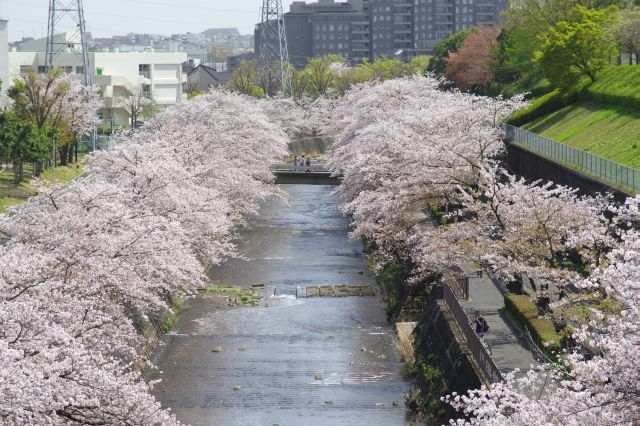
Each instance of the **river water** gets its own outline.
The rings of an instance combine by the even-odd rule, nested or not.
[[[164,407],[169,407],[182,422],[193,425],[405,425],[404,395],[411,385],[402,378],[402,366],[393,350],[393,333],[385,318],[384,307],[379,296],[311,299],[296,298],[296,288],[319,284],[373,284],[373,280],[364,270],[365,259],[360,243],[348,241],[349,221],[339,213],[339,200],[332,193],[333,187],[318,185],[282,185],[289,197],[289,208],[276,201],[266,203],[250,228],[242,233],[240,248],[247,259],[231,261],[211,272],[214,282],[238,285],[265,284],[266,298],[257,306],[228,306],[215,297],[202,296],[188,302],[173,331],[164,337],[152,358],[160,370],[151,378],[162,378],[153,391]]]

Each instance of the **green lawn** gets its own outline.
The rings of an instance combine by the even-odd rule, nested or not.
[[[7,208],[21,203],[30,197],[36,194],[36,190],[29,183],[32,178],[32,164],[24,164],[24,177],[22,182],[16,186],[13,182],[14,177],[12,170],[4,170],[0,171],[0,214],[5,212]],[[63,167],[57,166],[55,175],[57,184],[68,182],[77,177],[85,171],[86,164],[81,161],[79,166],[75,164]],[[41,174],[40,179],[46,183],[53,183],[53,169],[49,168]]]
[[[591,101],[581,101],[548,114],[522,126],[525,129],[555,140],[634,168],[640,169],[640,111],[632,108],[599,103]]]
[[[79,165],[73,164],[63,167],[57,167],[55,172],[56,184],[65,183],[70,181],[82,174],[84,172],[85,166],[82,161],[81,159]],[[53,168],[49,168],[42,172],[40,179],[48,182],[53,182]]]
[[[638,109],[640,110],[640,93],[637,88],[640,87],[640,66],[636,65],[622,65],[610,67],[599,75],[596,81],[585,88],[580,95],[581,99],[586,100]]]
[[[0,198],[0,214],[4,213],[9,207],[14,206],[20,204],[26,200],[22,199],[6,197],[4,198]]]

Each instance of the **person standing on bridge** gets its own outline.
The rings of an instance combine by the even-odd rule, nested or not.
[[[298,171],[299,164],[299,160],[297,154],[294,158],[293,163],[293,171],[296,172]]]
[[[302,157],[300,159],[300,166],[298,171],[301,172],[303,171],[303,167],[305,166],[306,160],[304,155],[302,155]]]
[[[486,321],[482,316],[479,311],[476,311],[474,317],[474,318],[471,322],[471,324],[475,324],[475,331],[478,336],[483,336],[489,329],[489,327]]]
[[[310,158],[307,158],[306,163],[306,169],[307,167],[306,173],[311,173],[311,162]]]

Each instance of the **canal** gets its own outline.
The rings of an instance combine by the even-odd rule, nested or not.
[[[213,283],[239,285],[265,284],[265,296],[258,306],[231,306],[219,297],[203,295],[189,301],[173,330],[163,338],[152,358],[159,371],[151,378],[162,378],[153,391],[164,407],[170,407],[180,421],[192,425],[406,425],[404,395],[411,385],[402,378],[402,366],[393,350],[394,334],[385,317],[384,306],[379,296],[336,298],[296,298],[297,288],[312,285],[349,284],[374,285],[373,280],[365,271],[365,257],[360,243],[348,241],[349,221],[340,214],[338,198],[332,194],[334,187],[322,185],[282,185],[289,198],[287,207],[276,201],[266,203],[250,228],[242,232],[239,247],[246,258],[231,261],[211,271]]]

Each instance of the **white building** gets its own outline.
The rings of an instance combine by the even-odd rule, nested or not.
[[[130,99],[136,92],[141,92],[159,107],[164,108],[186,99],[183,88],[187,80],[186,74],[182,74],[182,65],[187,59],[187,52],[164,52],[151,50],[142,52],[122,52],[121,51],[89,52],[89,63],[92,83],[100,87],[106,105],[111,107],[101,112],[104,121],[102,125],[127,126],[131,123],[129,115],[124,107],[125,100]],[[20,50],[13,50],[8,53],[9,74],[11,81],[19,76],[32,71],[40,73],[46,72],[46,39],[38,39],[21,45]],[[70,51],[61,53],[54,61],[54,67],[60,67],[65,72],[82,72],[82,59],[72,51],[75,40],[71,39],[71,34],[60,34],[70,46]],[[8,88],[3,84],[3,89]]]
[[[10,82],[8,58],[8,21],[0,19],[0,78],[1,82],[0,101],[0,107],[5,107],[8,103],[8,98],[6,94],[6,89],[10,86]]]

